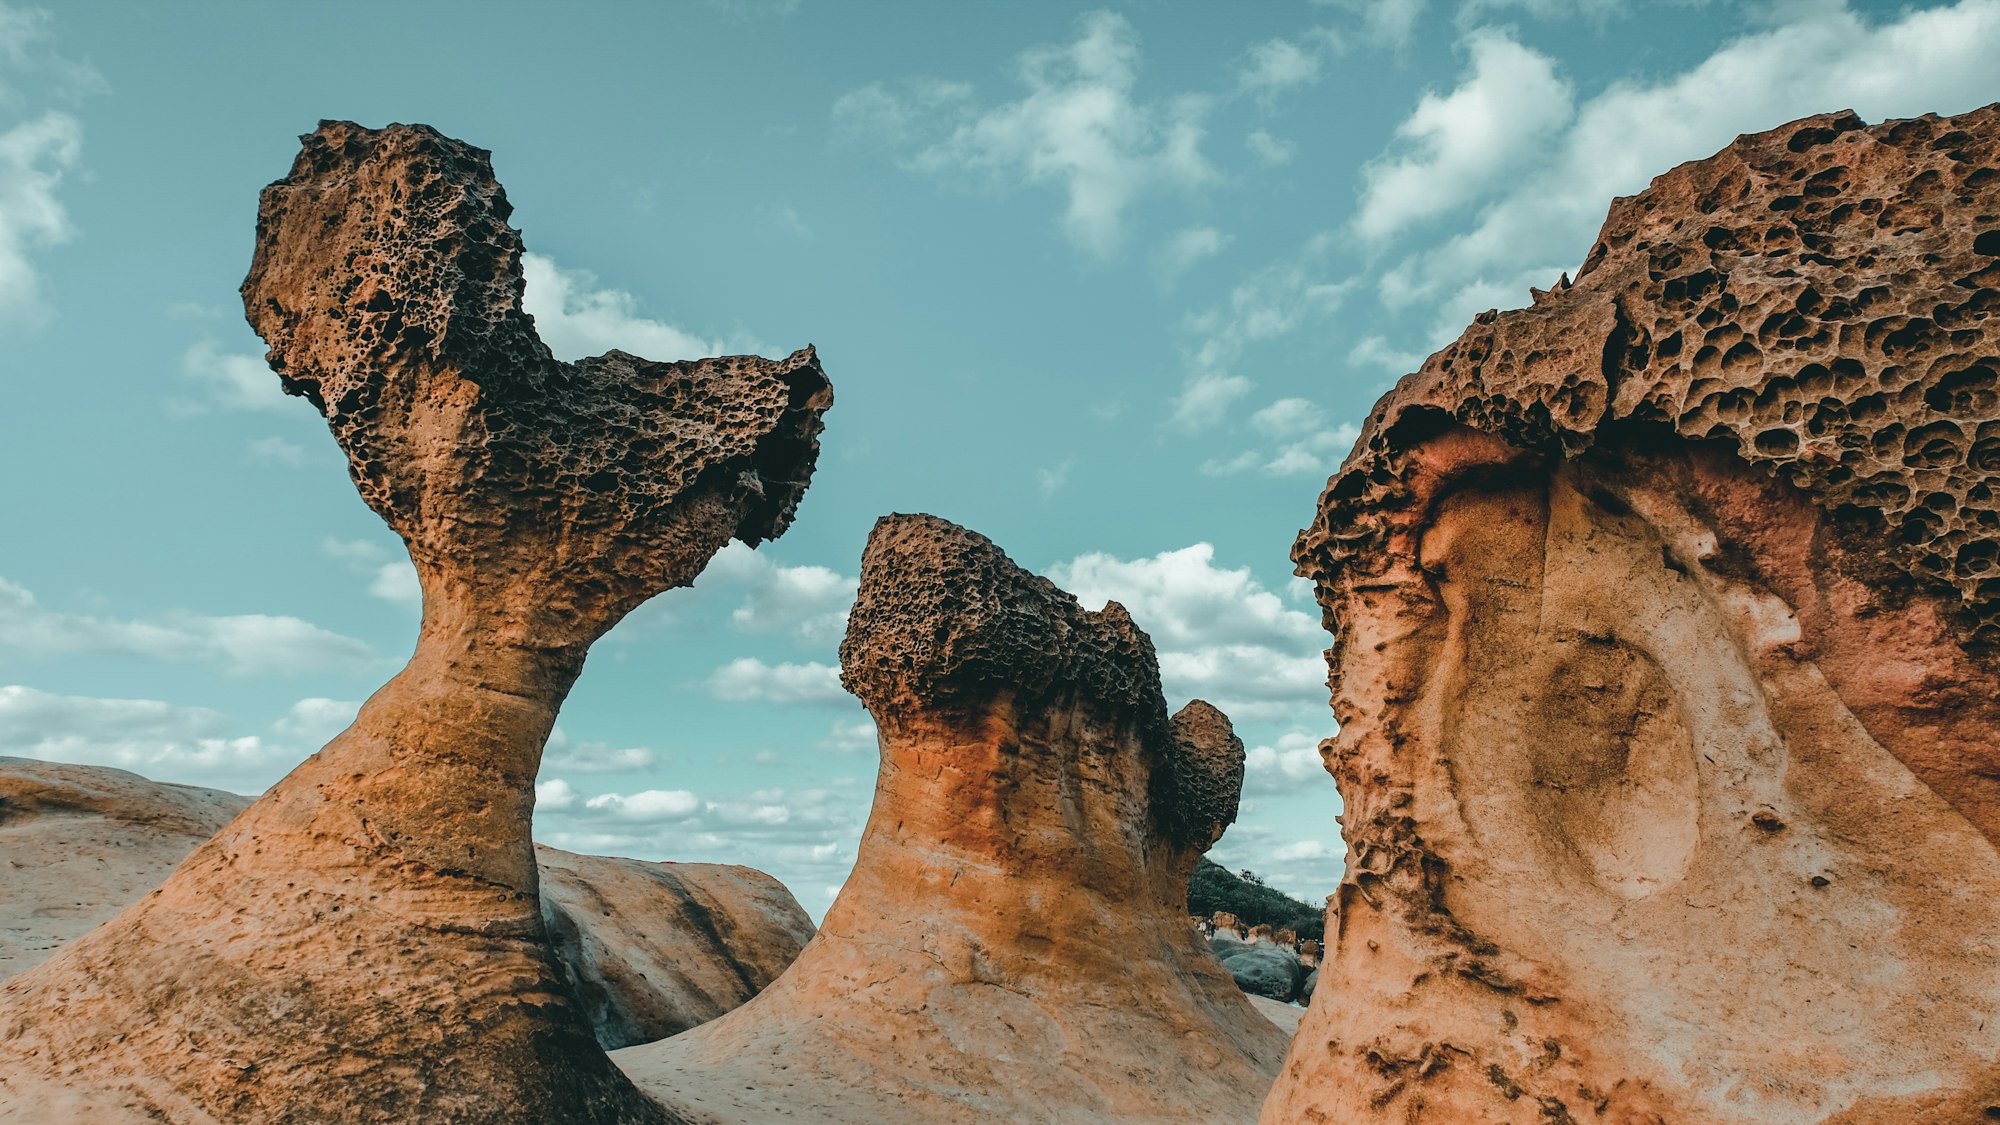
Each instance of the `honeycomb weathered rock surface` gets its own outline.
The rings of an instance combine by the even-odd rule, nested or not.
[[[1234,817],[1244,753],[1222,713],[1199,701],[1168,718],[1152,643],[1116,602],[1092,613],[1047,580],[1018,568],[989,539],[930,516],[892,516],[878,522],[863,557],[859,595],[842,649],[843,680],[868,706],[880,728],[881,775],[855,867],[819,932],[787,973],[746,1006],[680,1036],[615,1053],[619,1066],[676,1112],[725,1122],[938,1123],[1249,1121],[1284,1049],[1285,1035],[1251,1005],[1185,918],[1192,865]]]
[[[1871,126],[1837,112],[1744,138],[1616,203],[1581,272],[1517,311],[1486,315],[1381,400],[1294,550],[1335,634],[1331,682],[1341,733],[1325,752],[1344,796],[1348,863],[1320,994],[1265,1109],[1266,1122],[1945,1123],[2000,1113],[2000,851],[2000,585],[1993,561],[2000,538],[2000,106]]]
[[[754,543],[782,532],[811,473],[830,389],[810,348],[779,362],[746,357],[655,364],[617,352],[571,365],[554,360],[521,309],[521,241],[486,153],[421,126],[326,123],[307,137],[289,176],[264,190],[244,307],[286,385],[323,412],[365,500],[406,540],[424,590],[423,624],[411,662],[364,705],[354,724],[201,847],[153,895],[0,988],[0,1119],[207,1122],[644,1122],[668,1119],[612,1067],[559,975],[545,934],[529,827],[540,753],[592,640],[654,592],[688,584],[731,537]]]

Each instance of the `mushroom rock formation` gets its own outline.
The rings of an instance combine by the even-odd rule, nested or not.
[[[756,995],[791,964],[815,931],[809,917],[782,883],[764,872],[741,866],[700,863],[659,863],[623,858],[578,855],[538,845],[542,912],[566,983],[587,1011],[598,1041],[606,1050],[663,1039],[720,1016]]]
[[[720,1015],[752,997],[787,967],[813,933],[812,922],[787,889],[770,875],[746,867],[701,863],[655,863],[623,858],[579,855],[537,844],[541,910],[562,978],[587,1011],[599,1044],[609,1049],[666,1037]],[[0,980],[33,966],[158,887],[186,856],[253,802],[235,793],[153,781],[123,770],[0,756],[0,855],[6,862],[0,886]]]
[[[1339,1003],[1313,1005],[1263,1115],[1266,1122],[1942,1123],[2000,1116],[2000,831],[2000,381],[2000,108],[1866,126],[1850,112],[1818,116],[1740,140],[1616,203],[1579,276],[1518,311],[1486,315],[1381,401],[1294,550],[1336,636],[1331,684],[1341,732],[1328,757],[1344,796],[1348,863],[1322,971]]]
[[[1251,1006],[1186,921],[1187,883],[1196,862],[1235,817],[1244,753],[1220,711],[1197,701],[1169,721],[1152,644],[1117,603],[1091,613],[1047,580],[1020,569],[986,538],[930,516],[890,516],[877,524],[863,558],[859,593],[842,650],[843,683],[868,706],[880,730],[881,764],[875,799],[854,870],[814,939],[784,976],[744,1007],[679,1037],[616,1053],[618,1065],[674,1110],[727,1122],[1187,1122],[1250,1120],[1282,1056],[1286,1037]]]
[[[290,176],[264,190],[244,307],[286,389],[322,410],[364,498],[406,541],[424,589],[417,652],[343,732],[191,856],[158,891],[0,990],[0,1118],[198,1122],[641,1122],[665,1119],[611,1065],[561,980],[544,933],[529,826],[541,749],[592,640],[652,594],[688,583],[732,536],[753,545],[783,532],[810,477],[830,389],[810,348],[779,362],[746,357],[657,364],[617,351],[571,364],[555,360],[522,310],[521,241],[486,153],[422,127],[326,123],[306,138]]]

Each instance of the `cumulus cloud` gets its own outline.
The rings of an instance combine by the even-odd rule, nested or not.
[[[851,868],[870,803],[869,788],[858,778],[842,777],[820,786],[781,787],[708,795],[681,790],[647,790],[629,794],[612,791],[587,795],[565,778],[551,777],[537,783],[536,838],[556,846],[584,853],[623,855],[643,859],[750,864],[779,878],[815,917],[822,915]]]
[[[376,662],[376,652],[365,642],[325,630],[295,617],[258,614],[215,616],[176,612],[129,620],[54,611],[41,605],[28,589],[0,578],[0,656],[39,660],[72,655],[110,655],[213,666],[234,677],[364,668]]]
[[[848,613],[856,596],[858,579],[819,565],[785,565],[766,550],[757,550],[733,541],[717,554],[695,584],[695,590],[741,597],[729,616],[733,627],[748,633],[788,633],[807,644],[836,643],[845,632]]]
[[[279,378],[260,356],[226,352],[212,340],[204,339],[189,347],[181,357],[182,374],[198,387],[199,399],[177,401],[176,406],[191,413],[214,409],[233,411],[278,411],[298,409],[283,391]]]
[[[1325,706],[1323,649],[1326,641],[1316,618],[1290,606],[1279,595],[1258,583],[1247,568],[1218,568],[1212,544],[1202,543],[1131,561],[1096,551],[1049,568],[1048,576],[1093,610],[1114,599],[1127,607],[1137,623],[1151,635],[1158,650],[1164,684],[1171,699],[1206,698],[1239,721],[1294,715]]]
[[[717,669],[704,681],[710,693],[716,699],[733,702],[760,702],[787,705],[842,705],[854,702],[840,686],[837,667],[817,662],[769,664],[755,657],[744,657],[733,660]]]
[[[1616,82],[1578,107],[1573,119],[1532,162],[1533,173],[1516,177],[1468,228],[1440,245],[1407,256],[1383,277],[1384,298],[1394,304],[1425,302],[1451,311],[1434,326],[1434,339],[1447,339],[1463,326],[1462,310],[1525,305],[1527,284],[1547,285],[1584,256],[1612,198],[1644,189],[1650,177],[1685,161],[1709,156],[1739,135],[1813,113],[1847,106],[1870,119],[1966,110],[1993,99],[1991,60],[2000,49],[2000,0],[1962,0],[1957,4],[1900,12],[1888,18],[1870,18],[1839,2],[1780,9],[1776,24],[1729,41],[1695,66],[1657,80]]]
[[[54,694],[18,684],[0,686],[0,755],[123,768],[156,780],[213,786],[244,793],[260,792],[346,724],[333,725],[343,711],[351,718],[353,704],[321,699],[301,700],[270,729],[278,737],[239,733],[239,725],[224,713],[200,706],[180,706],[157,700],[105,698]]]
[[[851,92],[833,106],[834,121],[848,134],[875,138],[904,154],[905,167],[928,174],[984,176],[1001,183],[1056,187],[1066,196],[1060,227],[1073,245],[1097,259],[1112,257],[1125,240],[1125,212],[1137,199],[1155,192],[1196,189],[1220,177],[1200,151],[1208,102],[1193,95],[1146,102],[1135,95],[1142,57],[1137,34],[1129,22],[1113,12],[1097,11],[1081,17],[1074,42],[1033,48],[1017,59],[1016,76],[1027,92],[1017,100],[981,107],[966,85],[928,80],[891,89],[877,83]]]
[[[1295,729],[1286,732],[1271,744],[1253,746],[1246,750],[1244,792],[1251,795],[1272,796],[1297,792],[1302,784],[1323,782],[1330,790],[1333,785],[1332,777],[1326,771],[1318,749],[1321,736],[1305,730]],[[1325,671],[1323,663],[1320,670],[1323,681]]]
[[[368,577],[367,590],[371,596],[410,609],[420,609],[422,605],[422,590],[416,570],[405,552],[400,549],[392,550],[374,542],[363,540],[339,540],[328,538],[321,541],[322,551],[343,562],[349,569]]]
[[[1448,93],[1426,92],[1411,115],[1397,127],[1395,150],[1363,168],[1364,189],[1353,226],[1362,237],[1380,241],[1421,220],[1445,213],[1498,188],[1571,116],[1572,92],[1549,57],[1523,45],[1503,30],[1483,29],[1468,37],[1469,65],[1459,85]]]
[[[617,349],[655,361],[689,360],[727,354],[749,354],[762,350],[754,340],[707,339],[668,323],[641,315],[639,299],[627,291],[600,286],[597,277],[587,271],[563,268],[546,256],[526,252],[522,258],[525,285],[523,308],[534,318],[537,332],[557,358],[572,361]]]

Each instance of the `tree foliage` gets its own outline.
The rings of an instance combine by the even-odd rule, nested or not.
[[[1269,923],[1274,929],[1293,929],[1300,939],[1323,939],[1324,911],[1267,886],[1252,872],[1247,870],[1238,875],[1204,858],[1199,863],[1190,881],[1189,894],[1189,914],[1207,917],[1220,910],[1234,914],[1247,926]]]

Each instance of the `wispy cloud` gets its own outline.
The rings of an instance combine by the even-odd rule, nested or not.
[[[639,298],[623,290],[601,286],[597,277],[585,270],[565,269],[546,256],[527,252],[522,259],[525,284],[523,307],[534,318],[538,334],[559,359],[570,360],[599,355],[615,349],[658,362],[686,360],[729,354],[747,354],[762,351],[757,342],[747,338],[707,338],[641,313]]]
[[[890,87],[875,83],[844,95],[832,108],[835,122],[847,135],[876,139],[902,153],[906,168],[932,174],[986,176],[1004,184],[1054,186],[1067,198],[1060,229],[1076,247],[1098,260],[1113,256],[1126,240],[1126,211],[1138,198],[1156,192],[1199,188],[1220,178],[1201,150],[1208,100],[1194,95],[1143,101],[1136,93],[1142,58],[1137,32],[1123,16],[1099,10],[1081,17],[1074,42],[1033,48],[1017,59],[1016,76],[1027,92],[1016,100],[981,106],[967,85],[930,79]]]
[[[713,698],[730,702],[757,702],[784,705],[832,706],[854,704],[853,700],[840,685],[838,667],[817,662],[771,664],[754,657],[742,657],[731,661],[714,671],[704,683]]]

